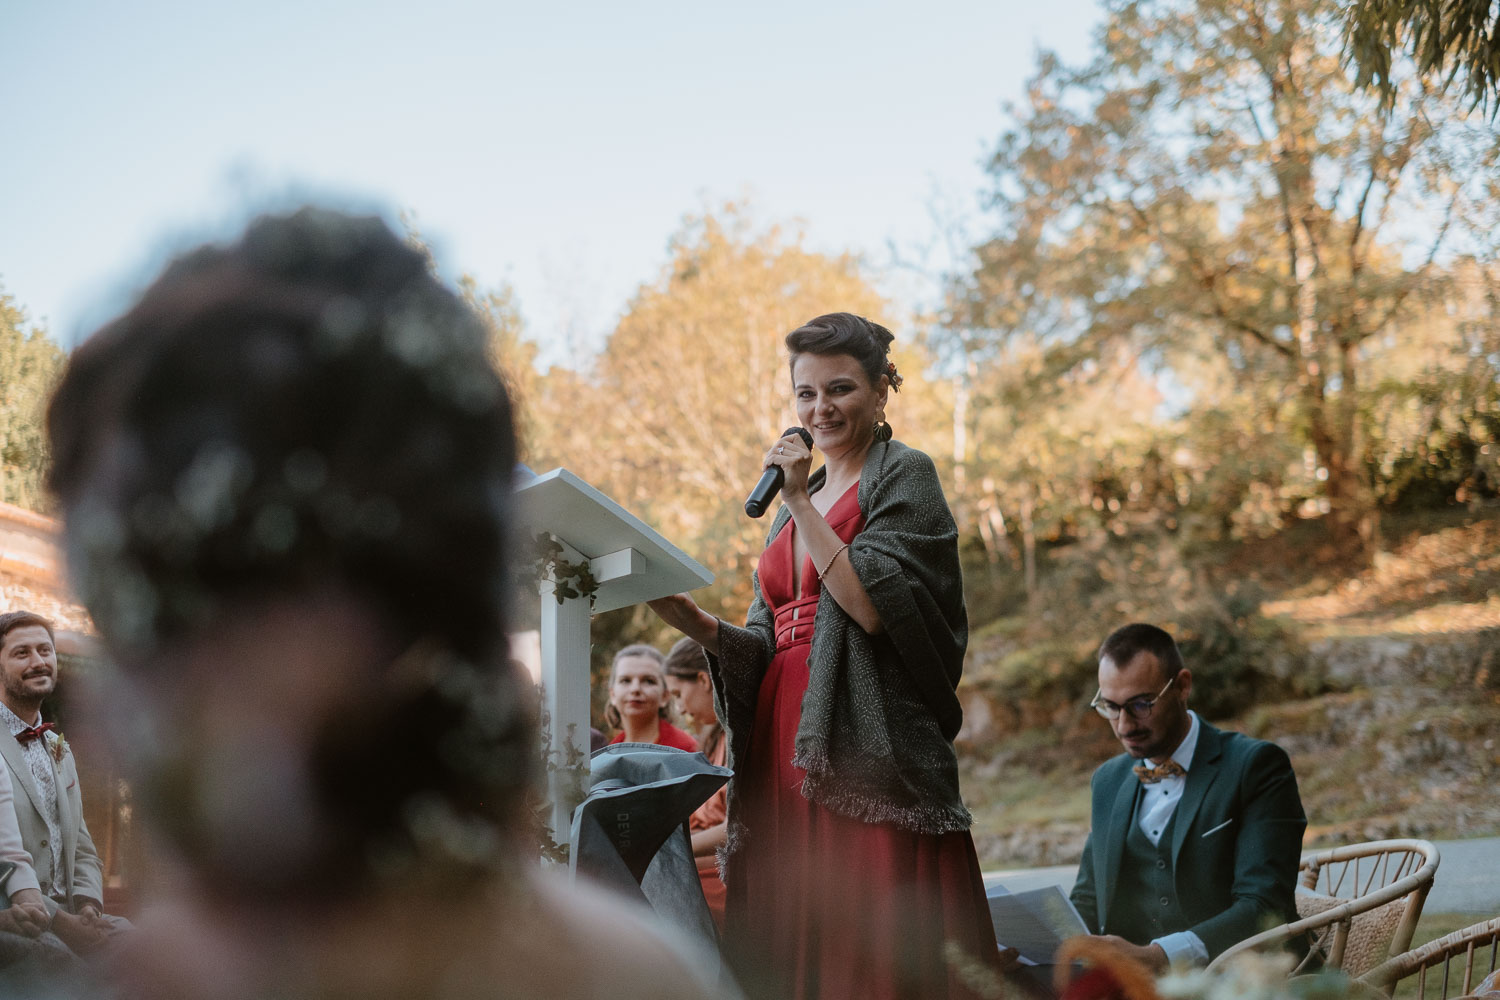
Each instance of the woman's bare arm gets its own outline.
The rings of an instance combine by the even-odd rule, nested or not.
[[[718,655],[719,651],[718,635],[719,619],[702,610],[688,594],[681,593],[647,602],[649,607],[667,624],[698,642],[709,654]]]
[[[727,821],[692,833],[691,842],[694,857],[700,857],[712,855],[727,840]]]

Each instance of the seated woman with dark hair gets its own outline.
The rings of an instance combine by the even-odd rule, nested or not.
[[[702,645],[685,636],[673,645],[664,662],[668,687],[680,710],[688,714],[696,725],[696,735],[705,756],[713,765],[726,766],[727,743],[713,704],[713,690],[706,657]],[[721,932],[724,926],[726,891],[718,871],[716,852],[725,843],[727,830],[727,785],[694,811],[689,821],[692,847],[706,900]]]
[[[146,907],[111,989],[117,997],[710,996],[689,954],[648,927],[650,917],[600,894],[558,888],[537,870],[529,804],[540,768],[533,692],[507,661],[506,614],[514,445],[510,402],[487,357],[485,328],[415,252],[378,220],[308,210],[255,222],[236,244],[203,248],[171,265],[132,309],[77,349],[51,405],[52,485],[62,505],[73,578],[112,652],[120,683],[105,703],[155,855]]]

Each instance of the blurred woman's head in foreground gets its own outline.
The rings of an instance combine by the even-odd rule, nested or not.
[[[63,509],[72,579],[116,657],[124,683],[109,713],[129,752],[146,822],[187,864],[228,892],[328,899],[407,879],[459,891],[514,857],[524,798],[536,775],[533,700],[506,658],[507,542],[515,451],[510,403],[489,360],[482,323],[432,274],[428,259],[378,220],[307,208],[290,216],[260,218],[232,245],[202,247],[171,264],[134,306],[77,349],[51,405],[52,485]]]

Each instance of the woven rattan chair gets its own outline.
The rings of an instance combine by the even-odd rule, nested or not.
[[[1354,978],[1408,948],[1441,858],[1436,847],[1428,841],[1406,839],[1365,842],[1303,856],[1295,901],[1300,919],[1250,937],[1221,953],[1209,966],[1216,969],[1242,952],[1274,948],[1305,934],[1312,946],[1293,971],[1293,975],[1320,967],[1341,969]]]
[[[1451,996],[1468,995],[1486,978],[1497,970],[1497,959],[1500,955],[1500,918],[1494,918],[1459,930],[1390,959],[1361,976],[1358,981],[1390,995],[1401,981],[1416,975],[1416,1000],[1446,1000]]]

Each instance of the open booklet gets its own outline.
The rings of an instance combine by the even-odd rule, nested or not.
[[[1051,966],[1060,943],[1068,938],[1090,932],[1068,897],[1058,885],[1048,885],[1013,894],[999,883],[987,886],[986,891],[991,918],[999,944],[1016,949],[1020,954],[1022,964],[1032,966]]]

